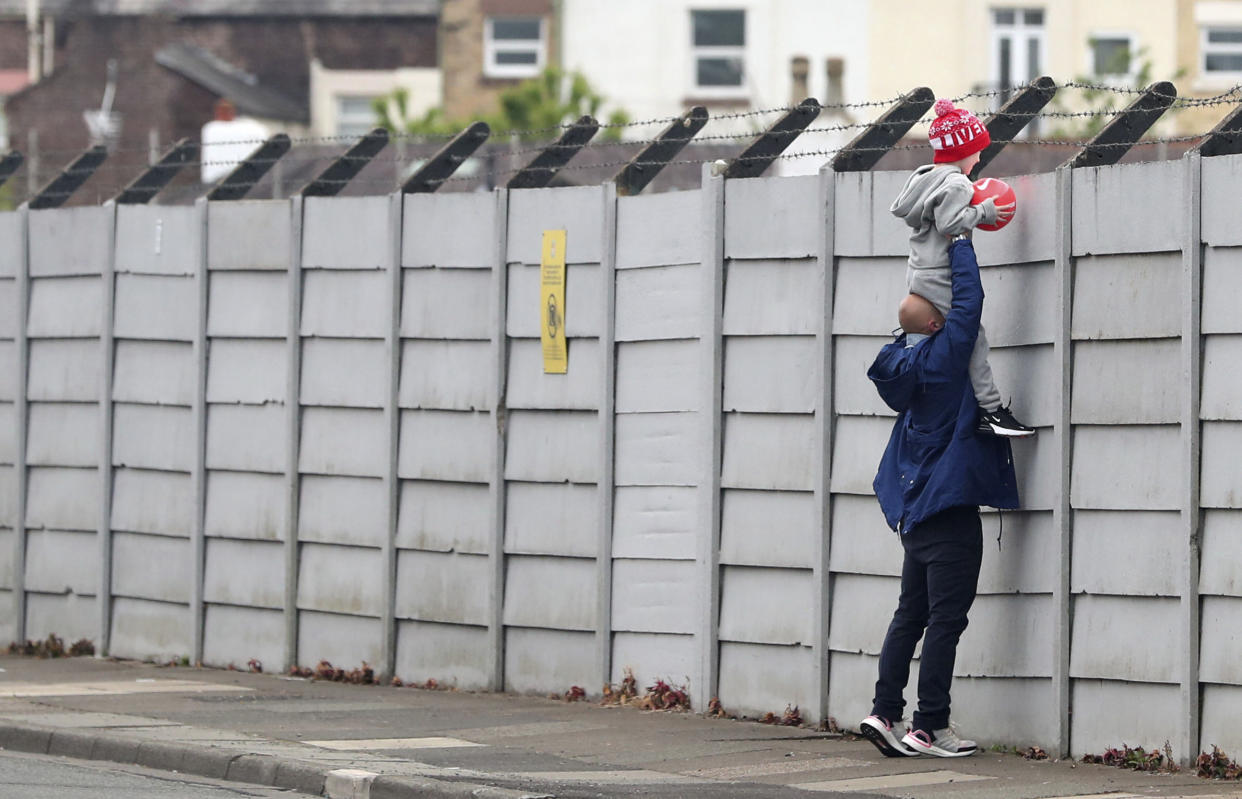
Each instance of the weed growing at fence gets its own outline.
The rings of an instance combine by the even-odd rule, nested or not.
[[[734,719],[736,717],[726,711],[718,697],[712,697],[709,702],[706,714],[707,718],[717,718]]]
[[[604,684],[601,706],[634,706],[644,710],[674,711],[685,712],[692,708],[687,685],[678,686],[657,678],[654,685],[647,688],[645,694],[640,697],[637,693],[637,682],[631,668],[626,667],[623,672],[623,679],[618,685]]]
[[[320,681],[329,681],[363,685],[377,685],[373,669],[363,660],[360,667],[347,670],[334,667],[328,660],[321,660],[313,670],[308,667],[290,666],[289,675]]]
[[[1121,749],[1109,748],[1102,754],[1087,754],[1082,757],[1082,762],[1105,765],[1145,772],[1176,773],[1182,770],[1173,757],[1170,744],[1166,741],[1163,748],[1149,752],[1140,747],[1132,748],[1124,744]]]
[[[767,712],[759,720],[760,723],[784,726],[801,726],[803,723],[803,719],[799,710],[798,706],[787,705],[782,714],[778,716],[772,712]]]
[[[63,639],[54,634],[49,634],[46,640],[34,641],[28,640],[23,643],[11,642],[8,648],[8,653],[12,655],[23,655],[36,657],[42,659],[68,657],[90,656],[95,654],[95,648],[93,642],[83,637],[66,648]]]
[[[834,734],[844,735],[845,731],[840,726],[837,720],[833,716],[829,715],[818,724],[818,730]]]
[[[647,689],[646,693],[636,704],[644,710],[661,710],[685,712],[691,710],[691,703],[686,686],[677,687],[658,679],[655,684]]]
[[[1211,753],[1202,752],[1196,760],[1196,775],[1202,778],[1232,780],[1242,780],[1242,766],[1213,744]]]
[[[455,692],[457,689],[455,685],[441,683],[434,678],[429,678],[423,682],[408,682],[404,683],[408,687],[424,690],[437,691],[446,691]],[[399,678],[394,677],[392,685],[400,687],[403,683]]]
[[[632,704],[637,697],[637,683],[631,667],[624,667],[622,681],[615,687],[610,683],[605,683],[602,690],[603,697],[600,703],[603,706]]]

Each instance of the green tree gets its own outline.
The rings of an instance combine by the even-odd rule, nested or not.
[[[586,114],[596,117],[605,99],[591,87],[585,76],[577,72],[564,73],[561,69],[549,67],[537,76],[501,92],[499,99],[500,112],[476,118],[488,123],[494,133],[515,132],[524,140],[547,139],[552,133],[549,129],[569,123]],[[378,124],[391,132],[415,135],[450,135],[461,131],[476,119],[447,119],[442,108],[433,108],[421,117],[412,117],[409,112],[409,95],[406,89],[398,89],[389,95],[376,99],[373,104]],[[629,116],[624,110],[613,110],[605,121],[612,126],[629,122]],[[620,140],[621,128],[609,127],[603,130],[602,138],[607,141]]]
[[[1095,136],[1111,119],[1114,114],[1134,99],[1134,95],[1124,94],[1104,88],[1085,88],[1080,95],[1086,106],[1076,110],[1089,116],[1061,118],[1060,122],[1052,131],[1052,135],[1059,138],[1089,139]],[[1118,84],[1117,88],[1140,90],[1146,88],[1153,80],[1153,65],[1147,47],[1141,47],[1137,51],[1119,50],[1112,55],[1111,61],[1103,70],[1104,74],[1116,75],[1129,74],[1133,76],[1124,84]],[[1097,85],[1100,81],[1100,75],[1079,75],[1074,78],[1075,83]],[[1053,103],[1053,110],[1057,112],[1069,111],[1058,96]],[[1180,69],[1169,79],[1174,80],[1184,75],[1184,69]],[[1136,63],[1138,68],[1131,72],[1131,66]]]

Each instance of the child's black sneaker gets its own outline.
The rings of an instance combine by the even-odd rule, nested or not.
[[[1008,406],[1002,406],[993,411],[986,411],[980,408],[977,431],[982,434],[1001,437],[1018,438],[1030,437],[1035,435],[1034,429],[1019,422],[1012,414]]]

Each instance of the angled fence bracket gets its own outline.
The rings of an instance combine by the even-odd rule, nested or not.
[[[639,194],[659,173],[705,126],[709,117],[707,110],[701,106],[695,106],[665,128],[652,142],[636,155],[614,178],[618,196],[631,196]]]
[[[46,209],[60,207],[79,188],[91,177],[108,156],[105,146],[97,145],[85,151],[33,197],[27,206],[31,209]]]
[[[24,162],[24,157],[20,151],[11,151],[0,158],[0,187],[13,176]]]
[[[837,172],[868,171],[906,134],[935,102],[935,93],[929,87],[918,87],[905,95],[836,154],[831,163],[832,169]]]
[[[738,156],[731,161],[724,173],[726,179],[758,177],[820,114],[822,107],[815,98],[807,98],[762,133]]]
[[[187,138],[183,138],[174,144],[157,163],[150,167],[115,197],[116,204],[146,204],[158,194],[176,175],[180,170],[189,164],[198,160],[200,149],[199,144]]]
[[[1242,153],[1242,105],[1240,105],[1222,119],[1207,135],[1197,148],[1201,156],[1207,157]]]
[[[456,136],[438,151],[403,184],[402,193],[426,193],[435,192],[490,136],[490,127],[486,122],[476,121]]]
[[[383,128],[375,128],[363,137],[338,158],[304,188],[300,194],[304,197],[328,197],[337,195],[389,142],[389,132]]]
[[[593,138],[600,128],[600,123],[589,115],[584,115],[569,127],[555,143],[549,145],[510,179],[505,188],[511,189],[538,188],[546,187],[560,170]]]
[[[1115,115],[1091,140],[1080,152],[1065,163],[1071,168],[1103,166],[1117,163],[1172,104],[1178,96],[1176,87],[1171,82],[1163,81],[1149,85],[1136,100]]]
[[[271,137],[245,159],[227,176],[208,193],[207,201],[225,201],[242,199],[253,188],[281,157],[285,155],[291,147],[290,137],[282,132]]]
[[[1057,86],[1054,80],[1047,76],[1041,76],[1023,88],[1013,96],[995,113],[989,118],[986,124],[992,143],[981,153],[980,160],[968,176],[974,180],[1004,148],[1017,135],[1030,123],[1057,92]]]

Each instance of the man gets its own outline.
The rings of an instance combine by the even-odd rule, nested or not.
[[[872,714],[860,724],[861,733],[889,757],[928,755],[953,758],[973,754],[977,744],[959,738],[949,725],[950,689],[957,645],[975,595],[982,556],[982,536],[978,505],[1017,508],[1016,478],[1008,439],[976,435],[977,410],[968,368],[978,332],[984,296],[972,243],[961,235],[950,244],[952,303],[947,317],[917,293],[904,297],[898,312],[903,334],[883,348],[867,373],[885,402],[899,413],[873,485],[889,526],[900,534],[904,555],[899,602],[881,652]],[[905,703],[903,696],[915,647],[925,631],[918,685],[919,702],[908,733],[901,737],[897,728]]]

